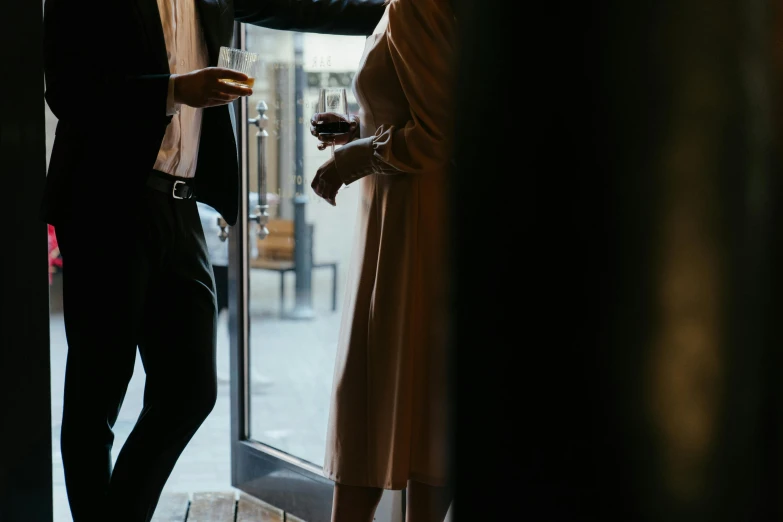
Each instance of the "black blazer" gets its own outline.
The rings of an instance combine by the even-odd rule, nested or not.
[[[44,56],[47,103],[58,120],[42,207],[43,219],[54,226],[76,217],[91,220],[133,214],[148,173],[153,167],[170,117],[165,115],[169,70],[164,38],[156,0],[83,0],[77,3],[66,0],[46,0],[44,7]],[[220,46],[232,46],[234,20],[275,29],[345,35],[370,35],[383,14],[384,0],[195,0],[202,22],[211,67],[216,65]],[[216,209],[230,225],[238,218],[239,175],[234,112],[225,105],[203,110],[201,137],[195,180],[196,197]]]

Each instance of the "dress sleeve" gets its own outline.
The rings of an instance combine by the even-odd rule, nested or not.
[[[456,59],[456,23],[449,0],[393,0],[389,6],[389,20],[386,32],[392,62],[409,107],[410,118],[403,127],[386,124],[378,126],[373,136],[357,140],[335,151],[336,167],[346,185],[370,173],[389,174],[419,174],[446,169],[451,158],[453,123],[453,94]],[[340,168],[343,164],[350,168]]]

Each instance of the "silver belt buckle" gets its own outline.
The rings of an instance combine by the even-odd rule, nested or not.
[[[179,180],[175,180],[173,185],[172,192],[172,198],[182,200],[186,199],[186,198],[178,196],[176,194],[177,185],[180,184],[186,185],[187,184],[183,181]]]

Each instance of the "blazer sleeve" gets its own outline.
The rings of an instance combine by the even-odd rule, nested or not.
[[[43,38],[45,85],[45,98],[51,110],[59,120],[77,124],[107,115],[121,102],[121,116],[124,122],[168,122],[171,117],[166,115],[170,74],[135,75],[127,73],[120,57],[124,53],[114,53],[120,44],[110,33],[113,21],[129,15],[120,9],[121,2],[101,2],[97,0],[85,0],[77,10],[73,4],[64,0],[46,0],[44,7],[44,31]],[[99,23],[84,14],[88,12],[100,12],[104,16]]]
[[[371,34],[382,16],[385,8],[384,0],[234,0],[234,20],[241,22],[273,29],[317,33],[325,34],[367,36]]]
[[[456,59],[456,23],[449,0],[393,0],[389,7],[389,21],[386,35],[392,62],[409,107],[410,118],[404,126],[381,124],[372,136],[353,141],[335,151],[335,164],[343,181],[346,185],[368,174],[424,174],[428,172],[445,170],[451,162],[453,122],[453,94]]]

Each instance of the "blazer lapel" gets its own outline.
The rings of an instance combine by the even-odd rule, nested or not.
[[[230,46],[233,35],[233,27],[234,23],[233,14],[233,0],[195,0],[199,13],[200,18],[209,55],[209,63],[212,67],[217,65],[220,46]]]
[[[148,40],[152,48],[161,67],[162,71],[169,72],[169,68],[165,40],[157,0],[135,0],[141,14],[142,23],[147,35]]]

